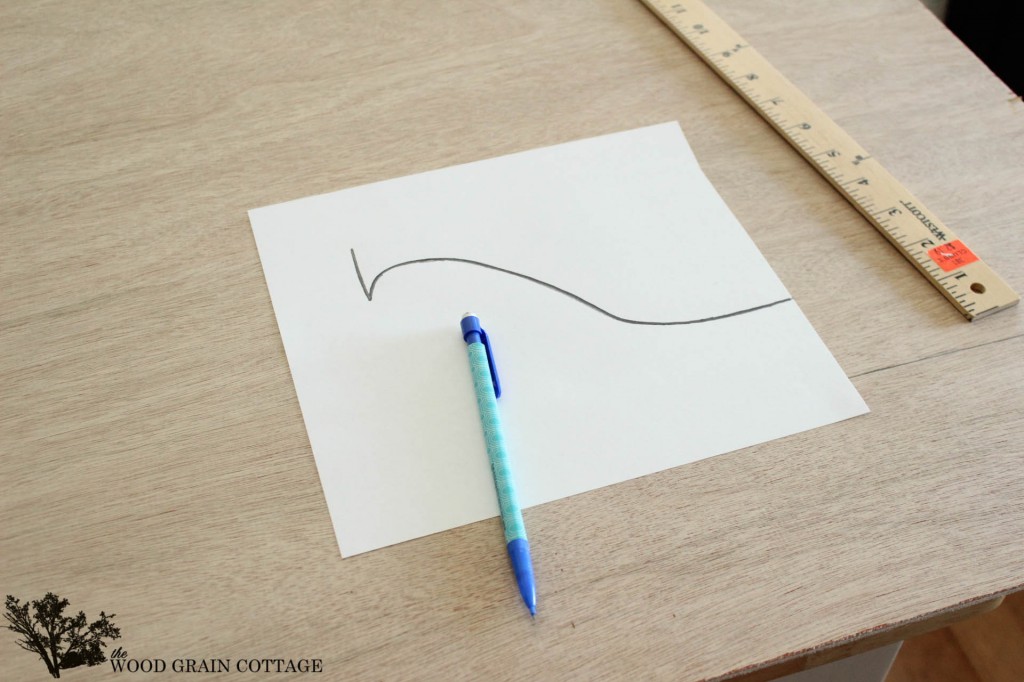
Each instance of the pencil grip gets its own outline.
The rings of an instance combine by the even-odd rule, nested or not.
[[[471,371],[485,443],[491,466],[505,533],[506,542],[527,538],[510,465],[486,352],[482,343],[474,342],[467,345]]]

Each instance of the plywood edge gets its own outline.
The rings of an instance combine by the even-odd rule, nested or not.
[[[825,642],[820,645],[785,654],[762,663],[744,667],[714,678],[708,678],[702,682],[723,682],[727,680],[738,682],[765,682],[841,659],[936,630],[993,610],[1001,604],[1005,596],[1024,589],[1024,583],[1013,587],[960,602],[945,608],[893,623],[884,623],[849,636]]]

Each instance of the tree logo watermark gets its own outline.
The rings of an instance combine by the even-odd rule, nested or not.
[[[42,599],[22,602],[11,595],[6,596],[4,617],[9,623],[7,628],[16,633],[18,646],[40,657],[53,677],[60,678],[60,671],[82,665],[95,666],[107,660],[103,650],[105,639],[114,640],[120,638],[120,629],[114,625],[112,619],[116,614],[105,614],[102,610],[97,620],[89,623],[84,612],[80,611],[75,615],[63,615],[69,604],[69,600],[48,591]]]

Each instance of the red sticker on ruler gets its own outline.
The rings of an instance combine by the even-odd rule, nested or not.
[[[934,262],[938,264],[943,271],[948,272],[962,267],[978,260],[977,256],[959,240],[954,241],[932,248],[927,252]]]

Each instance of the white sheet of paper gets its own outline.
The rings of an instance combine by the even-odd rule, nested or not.
[[[249,214],[321,481],[343,557],[496,516],[498,511],[459,323],[467,310],[477,314],[491,339],[504,392],[499,402],[522,505],[529,507],[863,414],[867,407],[793,300],[721,320],[678,326],[637,325],[614,319],[557,290],[496,270],[456,261],[416,263],[389,270],[376,281],[369,301],[352,262],[353,249],[366,287],[389,266],[430,257],[467,259],[527,275],[580,297],[617,316],[642,321],[679,321],[720,315],[789,298],[785,288],[701,171],[677,124],[669,123],[486,160],[255,209]]]

